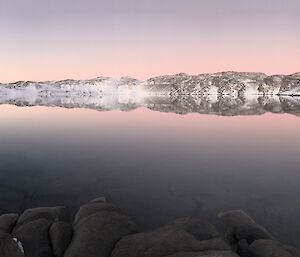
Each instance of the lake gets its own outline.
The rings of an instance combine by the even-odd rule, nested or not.
[[[178,114],[170,112],[155,111],[145,108],[138,108],[128,111],[113,110],[109,111],[102,111],[80,108],[69,109],[57,107],[33,106],[19,106],[4,104],[0,106],[0,213],[13,212],[20,212],[29,207],[60,205],[68,206],[70,215],[76,211],[79,205],[99,196],[103,195],[109,200],[123,208],[135,219],[140,227],[145,230],[161,225],[175,218],[184,216],[201,217],[218,225],[217,213],[234,209],[243,209],[281,241],[300,247],[300,169],[300,132],[300,117],[285,113],[275,114],[222,116],[194,113]]]

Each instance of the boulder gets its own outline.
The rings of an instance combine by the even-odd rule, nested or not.
[[[17,221],[19,216],[18,214],[5,214],[0,216],[0,231],[4,232],[11,233],[11,232]]]
[[[181,218],[169,223],[168,226],[173,228],[182,229],[189,233],[195,237],[199,240],[205,240],[214,238],[219,237],[219,233],[213,225],[204,221],[199,219],[185,218]]]
[[[109,257],[116,243],[123,237],[137,232],[137,226],[133,223],[129,217],[121,212],[120,209],[115,206],[101,202],[100,203],[94,202],[80,208],[76,216],[73,229],[73,237],[71,243],[65,252],[64,257]]]
[[[196,219],[185,218],[172,222],[165,226],[148,233],[141,233],[127,236],[121,239],[117,244],[112,254],[112,257],[145,257],[143,256],[152,257],[163,257],[176,254],[176,253],[181,254],[185,252],[198,252],[211,250],[216,251],[229,251],[230,248],[219,235],[215,228],[211,225],[203,221]]]
[[[225,226],[230,232],[233,236],[237,242],[245,238],[250,245],[253,241],[260,239],[273,239],[273,238],[263,227],[259,225],[250,217],[244,212],[241,210],[233,210],[235,211],[231,211],[219,214],[219,217]]]
[[[75,224],[80,220],[92,214],[99,212],[105,211],[114,212],[122,214],[126,214],[125,213],[123,210],[116,206],[115,205],[103,202],[91,202],[89,203],[84,205],[80,207],[79,211],[77,212],[75,216],[74,223]]]
[[[63,256],[65,251],[69,245],[72,239],[72,235],[73,231],[72,226],[67,223],[63,222],[57,222],[52,224],[49,231],[49,235],[52,247],[52,250],[54,257],[61,257]]]
[[[62,210],[66,207],[62,207],[60,206],[58,207],[44,207],[28,209],[24,211],[24,212],[19,218],[16,225],[18,227],[35,220],[41,219],[45,219],[49,220],[53,222],[58,221],[60,216],[61,216]]]
[[[237,245],[237,250],[236,250],[239,255],[243,257],[251,257],[249,245],[246,239],[243,239],[239,241]]]
[[[0,256],[3,257],[25,257],[22,251],[16,242],[12,237],[10,234],[0,231]]]
[[[53,257],[52,252],[49,236],[49,231],[52,221],[45,219],[38,219],[19,226],[13,230],[13,237],[17,238],[21,242],[24,249],[25,255],[29,257]]]
[[[296,257],[300,257],[300,252],[297,248],[287,245],[283,245],[284,248],[291,254],[292,254],[292,256]]]
[[[240,256],[231,251],[203,251],[201,252],[182,252],[166,256],[167,257],[238,257]]]
[[[250,246],[250,249],[251,257],[295,257],[295,255],[293,255],[285,249],[283,245],[274,240],[267,240],[263,239],[261,240],[257,240],[253,242]]]

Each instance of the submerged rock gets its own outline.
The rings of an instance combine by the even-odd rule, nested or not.
[[[74,221],[74,224],[78,223],[80,220],[92,214],[105,211],[118,213],[121,214],[125,214],[123,210],[116,206],[112,204],[101,202],[96,202],[92,201],[91,203],[81,206],[78,212],[76,213]]]
[[[292,253],[292,256],[296,257],[300,257],[300,252],[297,248],[287,245],[282,245],[286,251],[288,251],[291,255]]]
[[[200,219],[188,218],[182,218],[149,232],[138,233],[136,224],[119,207],[106,202],[105,198],[100,197],[80,207],[75,217],[72,225],[58,220],[61,215],[62,207],[49,207],[28,209],[18,218],[18,214],[7,214],[0,216],[0,257],[135,257],[259,257],[300,257],[299,250],[290,246],[283,245],[278,242],[261,226],[241,210],[222,213],[218,216],[227,228],[225,235],[220,235],[214,226]]]
[[[17,221],[19,216],[18,214],[5,214],[0,216],[0,232],[3,231],[1,232],[11,233],[11,232]]]
[[[228,231],[227,234],[231,234],[234,239],[236,239],[237,242],[241,240],[245,239],[249,244],[256,240],[261,239],[273,239],[273,238],[268,231],[261,226],[257,224],[254,220],[241,210],[233,210],[235,211],[231,211],[219,214],[219,217],[224,224]]]
[[[151,232],[131,235],[125,237],[118,242],[113,252],[112,257],[141,257],[145,256],[150,257],[160,257],[171,256],[177,253],[175,256],[182,256],[183,252],[189,252],[189,254],[194,254],[191,252],[197,252],[211,250],[222,250],[229,251],[230,247],[227,245],[213,226],[203,221],[196,219],[191,219],[187,218],[185,219],[180,219],[165,226],[157,229]]]
[[[123,237],[137,232],[137,227],[133,221],[129,217],[122,213],[120,211],[117,207],[109,204],[93,202],[80,208],[80,209],[76,216],[73,229],[74,233],[72,241],[63,257],[109,257],[116,243]]]
[[[165,257],[238,257],[240,256],[231,251],[204,251],[200,252],[182,252],[174,254]]]
[[[24,249],[25,255],[29,257],[53,257],[52,250],[52,246],[50,240],[49,234],[49,230],[52,224],[56,221],[58,221],[61,214],[61,212],[64,207],[43,207],[39,208],[34,208],[25,210],[23,214],[21,214],[12,232],[13,237],[17,238],[21,243]]]
[[[16,225],[18,227],[35,220],[41,219],[45,219],[49,220],[53,222],[58,221],[64,208],[65,207],[58,206],[60,207],[44,207],[28,209],[24,211],[24,212],[19,218]]]
[[[10,234],[0,231],[0,257],[25,257],[22,251],[15,240],[14,240]]]
[[[64,254],[72,239],[73,230],[71,225],[67,223],[63,222],[57,222],[52,224],[49,231],[50,241],[51,241],[52,249],[54,257],[63,257]]]
[[[239,255],[243,257],[251,257],[249,245],[246,239],[243,239],[239,241],[237,245],[237,249],[236,250]]]
[[[251,244],[249,248],[250,250],[250,256],[253,257],[296,257],[289,252],[279,243],[273,240],[257,240]]]
[[[41,218],[33,221],[28,222],[18,227],[13,230],[13,237],[17,238],[21,242],[24,249],[25,255],[28,257],[53,257],[51,245],[49,235],[49,230],[52,223],[50,220],[45,219]]]

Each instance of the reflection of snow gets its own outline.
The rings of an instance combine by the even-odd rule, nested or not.
[[[34,85],[30,85],[30,86],[22,88],[12,88],[0,87],[0,101],[6,101],[20,99],[26,99],[27,102],[30,103],[34,104],[38,95],[38,92],[35,86]]]
[[[288,102],[295,105],[295,106],[299,106],[300,109],[300,95],[298,96],[281,96],[280,98],[287,101]]]
[[[281,95],[291,95],[300,96],[300,85],[295,87],[294,87],[288,90],[282,92]]]

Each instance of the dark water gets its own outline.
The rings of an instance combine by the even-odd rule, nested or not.
[[[151,111],[146,109],[139,109],[128,112],[113,111],[103,112],[81,109],[68,109],[45,107],[20,107],[0,105],[0,213],[21,211],[28,207],[58,205],[66,205],[72,213],[80,204],[101,195],[125,209],[138,223],[144,229],[153,228],[177,217],[186,216],[202,217],[217,224],[216,213],[233,209],[243,209],[269,230],[276,237],[284,242],[300,246],[300,129],[300,118],[287,114],[267,114],[259,116],[243,116],[227,117],[195,114],[181,115]]]

